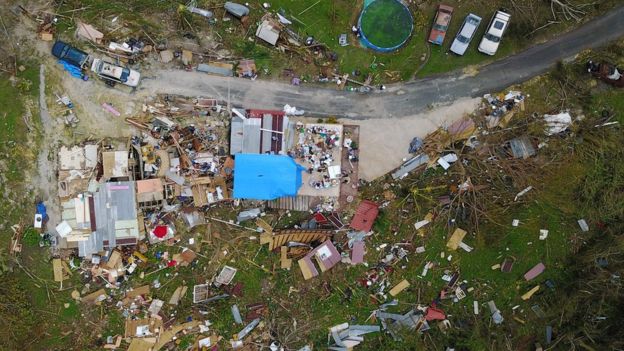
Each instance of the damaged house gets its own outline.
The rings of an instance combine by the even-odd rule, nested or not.
[[[128,151],[106,151],[101,153],[101,164],[98,144],[88,144],[83,146],[61,147],[59,154],[59,195],[61,202],[61,221],[56,227],[60,248],[78,248],[79,256],[84,257],[100,251],[121,245],[136,245],[140,237],[137,213],[137,188],[135,182],[130,180]],[[146,203],[152,206],[163,198],[158,195],[159,186],[152,184],[141,184],[140,198]],[[113,182],[97,183],[95,175],[98,165],[101,165],[102,180],[113,180]]]
[[[240,153],[253,154],[262,154],[266,153],[275,154],[285,154],[288,149],[293,146],[294,140],[295,124],[287,117],[283,111],[250,109],[246,110],[233,109],[233,115],[231,123],[230,146],[230,154],[235,155]]]

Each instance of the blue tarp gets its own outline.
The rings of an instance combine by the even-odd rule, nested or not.
[[[74,77],[81,79],[83,78],[82,70],[78,67],[68,62],[63,60],[59,60],[59,62],[64,68],[67,71]]]
[[[304,168],[296,163],[293,159],[287,156],[260,154],[237,154],[235,157],[234,172],[234,198],[262,200],[272,200],[280,197],[289,196],[296,196],[298,190],[302,184],[302,172]]]
[[[38,202],[36,205],[36,213],[42,215],[42,218],[45,222],[48,218],[47,211],[46,207],[43,202]]]

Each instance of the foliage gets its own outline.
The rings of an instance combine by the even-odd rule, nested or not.
[[[568,344],[573,349],[578,347],[588,350],[615,350],[624,348],[624,330],[621,326],[624,322],[624,293],[622,289],[622,278],[620,274],[611,272],[622,272],[624,268],[624,236],[596,232],[584,247],[578,254],[571,257],[568,263],[570,278],[561,289],[562,296],[552,308],[558,313],[557,318],[562,322],[557,333],[564,344]],[[597,259],[607,259],[607,267],[602,267],[597,264]]]
[[[38,247],[40,242],[41,238],[40,234],[33,228],[29,228],[27,229],[26,229],[22,238],[22,244],[27,246],[30,247]]]
[[[27,290],[24,286],[21,279],[18,278],[17,273],[11,273],[3,276],[2,284],[0,284],[0,349],[15,350],[22,349],[20,350],[29,349],[28,345],[32,343],[33,329],[36,328],[42,317],[35,314],[29,299]]]

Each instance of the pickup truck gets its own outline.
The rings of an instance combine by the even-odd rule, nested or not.
[[[140,73],[134,70],[113,64],[100,59],[94,59],[91,68],[91,70],[108,84],[113,87],[116,83],[120,83],[132,87],[138,86],[140,79]]]
[[[439,4],[437,12],[435,18],[434,23],[429,36],[428,41],[433,44],[442,45],[451,20],[453,11],[453,7],[441,4]]]
[[[64,42],[60,41],[56,41],[52,49],[52,55],[59,59],[77,67],[82,68],[87,63],[89,56],[88,54]]]

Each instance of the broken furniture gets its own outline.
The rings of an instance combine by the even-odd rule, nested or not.
[[[322,244],[317,247],[300,260],[298,262],[299,265],[305,280],[318,276],[318,272],[311,258],[315,259],[322,272],[329,270],[341,260],[341,256],[331,241],[327,240]]]

